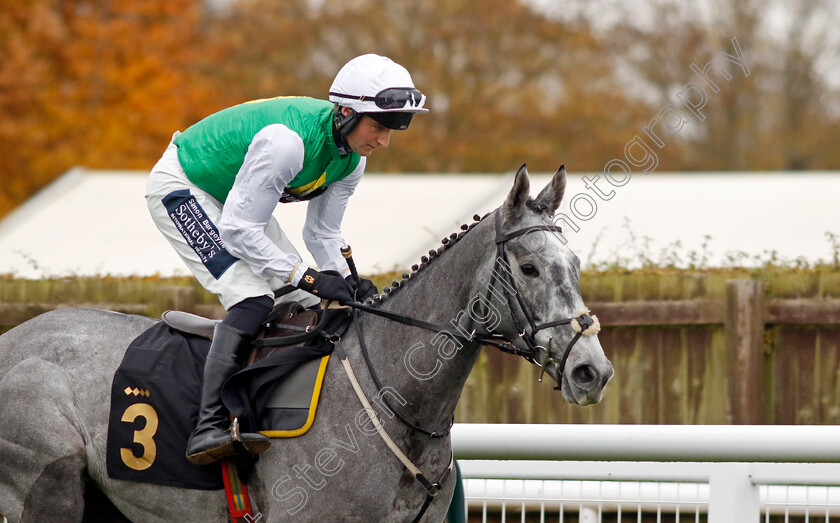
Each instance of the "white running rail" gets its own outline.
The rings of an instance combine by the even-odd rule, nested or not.
[[[706,521],[710,523],[783,522],[840,522],[840,427],[821,426],[562,425],[456,424],[452,431],[453,449],[462,469],[469,513],[500,514],[502,522],[513,512],[519,520],[563,521],[566,513],[576,512],[575,521],[642,521],[644,514],[655,514],[653,521],[660,521],[662,513],[669,514],[668,521]]]

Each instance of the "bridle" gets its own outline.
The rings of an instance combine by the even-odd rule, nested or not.
[[[427,430],[411,422],[394,407],[383,392],[385,388],[377,376],[368,352],[359,316],[359,312],[367,312],[402,324],[421,328],[464,340],[493,346],[505,352],[518,355],[543,368],[540,378],[548,365],[558,366],[558,385],[555,389],[560,390],[566,362],[576,342],[583,336],[595,335],[599,330],[597,319],[589,315],[587,309],[578,313],[574,317],[538,324],[517,291],[506,252],[506,243],[511,240],[537,230],[562,232],[560,227],[551,225],[539,225],[527,227],[506,234],[502,232],[501,212],[496,211],[495,222],[495,241],[497,253],[486,298],[488,307],[497,282],[502,289],[513,322],[519,336],[527,346],[524,350],[502,335],[491,331],[483,335],[473,330],[468,337],[451,333],[449,328],[405,315],[372,307],[359,303],[345,303],[353,312],[359,344],[365,363],[378,391],[378,396],[398,419],[411,429],[434,438],[447,436],[454,422],[454,416],[445,430]],[[431,482],[397,446],[384,429],[356,378],[346,354],[339,345],[335,345],[336,350],[357,395],[381,438],[396,456],[428,492],[425,500],[413,521],[419,522],[454,467],[454,456],[450,460],[450,464],[437,481]],[[549,337],[548,348],[536,344],[535,336],[541,330],[570,323],[575,333],[559,362],[550,355],[551,341]],[[525,327],[515,310],[514,300],[527,323]],[[348,263],[354,276],[358,279],[354,264]]]
[[[526,227],[506,234],[502,231],[502,212],[495,211],[495,241],[497,253],[485,301],[488,307],[493,294],[497,293],[496,284],[501,287],[514,325],[519,336],[525,344],[525,350],[502,335],[491,331],[485,334],[473,330],[468,337],[452,333],[450,328],[401,314],[383,310],[359,303],[345,303],[353,310],[361,351],[369,371],[380,394],[384,388],[375,371],[367,350],[359,318],[359,311],[379,316],[402,324],[425,329],[465,341],[493,346],[504,352],[524,357],[528,361],[541,367],[540,382],[547,366],[552,365],[557,367],[558,384],[554,390],[560,390],[566,363],[574,346],[581,337],[597,334],[601,328],[597,319],[589,315],[588,309],[579,310],[575,316],[538,324],[517,291],[506,250],[507,241],[538,230],[557,232],[563,232],[559,226],[549,225],[538,225]],[[536,334],[542,330],[569,323],[575,333],[559,361],[550,355],[551,337],[547,348],[534,342]],[[449,428],[435,431],[424,429],[404,418],[385,398],[387,405],[405,425],[430,437],[443,437],[449,433]],[[517,306],[527,322],[526,327],[516,312]]]
[[[507,343],[491,344],[503,351],[519,355],[542,368],[539,381],[549,365],[557,366],[558,384],[554,389],[560,391],[566,363],[574,345],[581,337],[597,334],[600,328],[587,309],[576,312],[576,316],[538,324],[517,290],[515,281],[505,248],[508,241],[535,231],[548,231],[562,233],[561,227],[552,225],[538,225],[527,227],[505,234],[502,230],[502,220],[501,213],[497,212],[495,218],[495,242],[498,249],[486,297],[486,303],[489,305],[497,280],[503,292],[514,325],[519,336],[527,346],[525,351],[503,338]],[[560,361],[551,356],[551,337],[547,348],[536,343],[535,336],[541,330],[570,323],[576,333],[567,346]],[[527,323],[527,327],[523,325],[522,319],[515,312],[514,300]],[[490,334],[494,338],[499,335]]]

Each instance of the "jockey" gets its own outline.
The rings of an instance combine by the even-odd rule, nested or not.
[[[343,244],[341,225],[346,206],[364,172],[367,158],[377,148],[389,146],[391,130],[406,130],[416,112],[425,112],[425,96],[415,88],[408,70],[387,58],[369,53],[353,59],[342,67],[329,90],[329,101],[300,97],[282,97],[248,102],[214,113],[175,136],[151,173],[145,197],[154,222],[199,281],[208,290],[218,295],[227,315],[217,326],[204,369],[200,409],[196,427],[188,442],[187,457],[193,464],[207,464],[236,453],[228,413],[221,400],[221,387],[238,369],[242,358],[275,304],[275,289],[292,289],[281,299],[316,308],[322,299],[346,302],[376,294],[376,288],[370,280],[355,281],[340,250]],[[272,214],[278,203],[307,201],[308,205],[303,234],[304,242],[320,270],[306,266]],[[251,453],[260,453],[270,445],[268,438],[260,434],[240,434],[240,443]]]

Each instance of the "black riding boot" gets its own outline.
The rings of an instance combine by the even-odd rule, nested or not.
[[[221,389],[226,380],[240,369],[237,359],[239,349],[247,344],[247,338],[243,332],[231,326],[220,323],[216,325],[210,350],[204,367],[200,409],[196,426],[187,443],[187,457],[190,462],[197,465],[206,465],[228,456],[237,455],[246,452],[257,454],[267,449],[270,444],[269,438],[261,434],[240,434],[237,427],[232,426],[228,410],[224,407],[221,397]]]

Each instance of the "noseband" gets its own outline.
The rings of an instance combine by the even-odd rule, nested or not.
[[[539,381],[549,364],[557,367],[558,384],[554,390],[561,389],[566,362],[576,342],[583,336],[595,335],[601,329],[596,319],[589,315],[589,309],[578,311],[574,317],[537,324],[533,316],[517,291],[516,284],[505,248],[508,241],[538,230],[562,233],[561,227],[552,225],[539,225],[527,227],[505,234],[502,230],[502,220],[501,213],[497,211],[495,218],[495,241],[497,248],[497,255],[495,260],[486,298],[488,307],[497,282],[502,289],[514,325],[519,336],[527,347],[523,350],[498,334],[490,333],[490,339],[505,341],[498,343],[489,343],[503,351],[521,356],[542,368]],[[576,333],[567,346],[559,363],[550,353],[552,338],[549,338],[548,348],[536,343],[535,336],[541,330],[569,323]],[[522,319],[515,313],[514,298],[517,305],[528,325],[523,325]]]

